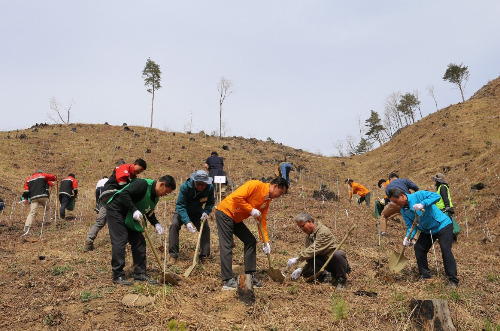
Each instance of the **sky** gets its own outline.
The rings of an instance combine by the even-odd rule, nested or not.
[[[411,1],[263,0],[241,1],[234,0],[140,1],[120,0],[50,1],[21,0],[4,2],[0,11],[0,131],[29,128],[36,123],[55,123],[47,116],[58,117],[49,104],[53,97],[65,108],[72,104],[70,123],[102,123],[150,126],[151,94],[146,91],[142,71],[149,57],[160,66],[162,88],[155,92],[153,127],[166,131],[219,132],[219,98],[217,86],[222,76],[233,82],[233,93],[224,101],[222,114],[226,135],[265,140],[269,138],[289,146],[328,156],[337,154],[334,143],[351,135],[359,137],[359,120],[363,124],[373,110],[383,116],[386,98],[393,93],[417,92],[424,116],[437,110],[426,89],[432,85],[439,109],[461,102],[460,90],[442,78],[449,63],[466,64],[471,75],[465,89],[466,99],[491,80],[500,76],[500,0]]]

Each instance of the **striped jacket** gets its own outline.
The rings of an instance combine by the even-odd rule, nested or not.
[[[56,178],[53,174],[41,173],[34,173],[31,177],[27,178],[24,185],[24,191],[22,196],[26,199],[30,198],[31,200],[39,198],[49,198],[49,186],[53,186],[55,180],[56,182]]]

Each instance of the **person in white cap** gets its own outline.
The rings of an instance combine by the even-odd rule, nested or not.
[[[205,170],[196,170],[181,186],[176,205],[176,208],[169,231],[169,254],[174,264],[179,256],[179,231],[184,224],[190,233],[195,233],[200,230],[202,220],[207,219],[213,208],[215,203],[214,192],[214,187],[212,184],[212,179]],[[205,221],[200,242],[200,247],[199,258],[201,262],[210,256],[210,228],[208,222]]]

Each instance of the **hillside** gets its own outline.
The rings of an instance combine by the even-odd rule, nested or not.
[[[0,235],[3,240],[0,249],[2,279],[0,283],[0,329],[138,329],[166,329],[169,321],[185,322],[188,329],[207,330],[409,330],[410,299],[442,298],[448,300],[453,320],[459,330],[479,330],[500,324],[500,286],[498,234],[500,230],[499,199],[500,181],[500,82],[499,78],[488,83],[468,101],[442,109],[404,129],[383,146],[364,155],[345,158],[323,157],[276,143],[238,137],[217,138],[202,133],[185,134],[131,126],[113,126],[105,124],[35,125],[28,129],[0,133],[0,195],[8,205],[0,217]],[[256,303],[250,308],[240,302],[233,292],[221,292],[218,239],[215,222],[211,224],[212,261],[196,268],[188,279],[183,279],[179,287],[137,285],[131,288],[116,286],[111,282],[109,235],[105,227],[96,240],[96,251],[83,253],[82,248],[86,233],[96,218],[93,208],[95,183],[104,175],[109,175],[119,158],[129,162],[140,156],[148,162],[148,169],[141,177],[156,178],[165,174],[173,174],[179,186],[194,170],[200,169],[213,149],[224,157],[229,179],[237,186],[252,178],[258,179],[272,177],[278,164],[286,157],[296,168],[291,174],[292,184],[289,194],[271,204],[268,224],[273,250],[272,258],[274,266],[287,272],[286,261],[300,250],[304,236],[293,222],[293,216],[304,210],[331,227],[339,242],[352,224],[357,226],[344,245],[352,270],[345,291],[338,291],[330,285],[315,285],[298,282],[275,283],[266,275],[267,261],[258,244],[257,259],[259,274],[266,287],[256,290]],[[458,243],[453,248],[459,269],[460,287],[454,291],[445,287],[440,248],[436,247],[440,273],[433,267],[434,281],[425,284],[418,281],[413,250],[405,252],[410,261],[401,274],[391,274],[386,265],[391,250],[400,250],[403,234],[399,223],[390,224],[391,235],[379,246],[375,220],[371,208],[349,204],[344,179],[350,177],[374,190],[374,198],[384,194],[373,185],[393,171],[413,180],[422,188],[434,189],[430,177],[442,171],[450,184],[458,219],[463,229]],[[50,205],[42,239],[40,239],[41,216],[40,212],[32,234],[20,238],[28,209],[17,202],[23,190],[23,183],[37,168],[64,178],[70,172],[75,173],[80,185],[80,196],[72,220],[54,220],[54,199]],[[181,254],[179,264],[169,267],[171,272],[181,274],[191,264],[196,238],[183,229],[181,233]],[[130,291],[154,297],[154,304],[145,308],[129,308],[121,304],[122,296]],[[157,212],[166,230],[175,209],[176,192],[160,201]],[[341,196],[340,201],[319,201],[313,199],[313,192],[322,185]],[[153,276],[158,278],[160,271],[148,247],[148,271]],[[240,267],[243,262],[242,243],[235,240],[234,264]],[[485,189],[471,192],[471,186],[480,182],[485,184]],[[166,238],[152,233],[154,241],[160,246]],[[375,292],[375,297],[359,296],[359,291]],[[128,253],[126,271],[131,272],[131,257]],[[253,221],[247,220],[248,227],[257,234]],[[344,308],[345,319],[336,314]],[[429,255],[429,263],[434,264],[433,255]]]

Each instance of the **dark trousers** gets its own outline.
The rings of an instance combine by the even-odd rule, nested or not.
[[[334,254],[331,260],[325,269],[338,279],[338,278],[342,278],[346,279],[347,268],[348,264],[345,253],[341,250],[337,250]],[[330,256],[325,256],[317,255],[315,259],[311,259],[307,260],[307,269],[306,273],[310,273],[311,276],[316,272],[320,270],[329,257]]]
[[[60,208],[60,216],[63,220],[65,217],[65,211],[68,205],[70,200],[70,196],[65,194],[59,194]]]
[[[98,188],[97,187],[95,192],[96,204],[96,208],[99,209],[100,207],[100,202],[99,198],[103,190],[103,187],[99,187]]]
[[[421,277],[426,278],[430,278],[431,276],[428,264],[427,254],[432,246],[432,242],[438,240],[441,249],[443,262],[445,273],[449,280],[458,284],[456,261],[452,252],[453,230],[453,225],[451,223],[436,234],[431,237],[430,233],[421,232],[419,237],[414,247],[418,267]]]
[[[223,280],[233,278],[232,263],[233,235],[239,238],[244,244],[244,256],[245,274],[256,272],[256,240],[254,236],[243,222],[237,223],[223,212],[216,210],[215,214],[218,232],[220,249],[221,269],[221,276]]]
[[[125,215],[121,214],[118,203],[111,202],[107,207],[106,215],[107,219],[112,248],[112,256],[111,263],[113,274],[113,279],[116,279],[121,276],[125,276],[124,270],[125,264],[126,246],[128,241],[131,247],[135,274],[142,274],[146,273],[146,246],[145,239],[142,233],[132,230],[125,225]]]
[[[371,206],[370,205],[371,192],[368,193],[364,196],[359,198],[358,200],[358,204],[360,204],[364,201],[365,202],[367,206]]]
[[[178,258],[179,252],[179,232],[183,224],[177,212],[175,212],[173,216],[171,224],[169,230],[169,254],[174,258]],[[210,228],[207,220],[203,228],[202,235],[200,239],[200,246],[199,257],[205,257],[210,255]],[[190,220],[195,227],[199,232],[201,225],[201,220],[198,218]]]

